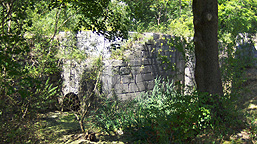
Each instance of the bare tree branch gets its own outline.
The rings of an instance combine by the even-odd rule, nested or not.
[[[53,36],[52,36],[50,41],[52,41],[54,38],[57,32],[58,28],[57,28],[59,20],[60,14],[62,10],[63,9],[59,8],[59,11],[56,12],[56,19],[55,24],[55,28]],[[60,5],[60,7],[61,7],[61,6]]]

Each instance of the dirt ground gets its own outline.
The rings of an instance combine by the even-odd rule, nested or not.
[[[57,143],[70,144],[90,144],[97,143],[102,144],[115,143],[117,144],[132,143],[127,140],[123,138],[126,136],[109,136],[101,132],[93,126],[90,117],[85,121],[89,122],[85,124],[86,128],[90,131],[96,132],[96,142],[91,142],[93,141],[86,140],[86,134],[81,133],[79,125],[75,118],[71,112],[66,112],[54,111],[56,112],[51,112],[44,114],[39,115],[38,120],[35,124],[37,128],[36,132],[35,132],[39,139],[40,143],[54,143],[59,144]],[[245,113],[248,125],[248,127],[241,130],[238,133],[231,135],[229,139],[219,142],[225,144],[239,143],[243,143],[248,144],[257,143],[257,134],[256,136],[257,130],[257,67],[254,68],[250,68],[245,70],[245,79],[242,84],[243,89],[240,93],[241,96],[240,103],[238,103],[238,107]]]
[[[92,124],[91,117],[90,117],[85,120],[86,122],[85,127],[88,131],[90,133],[94,132],[96,137],[96,141],[93,141],[87,140],[87,133],[82,133],[80,129],[79,123],[77,122],[75,116],[71,113],[73,112],[66,112],[57,111],[53,112],[49,112],[45,114],[40,114],[38,118],[38,122],[36,123],[37,129],[35,133],[39,139],[39,143],[65,144],[92,144],[96,143],[101,144],[110,144],[114,143],[119,144],[130,143],[121,136],[110,136],[105,133],[103,133],[98,129],[95,128]]]

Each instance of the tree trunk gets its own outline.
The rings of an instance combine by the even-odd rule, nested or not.
[[[194,25],[195,33],[194,38],[195,50],[196,60],[195,73],[195,77],[197,88],[199,92],[208,92],[209,94],[223,96],[223,91],[218,59],[218,40],[217,36],[218,26],[218,5],[217,0],[193,0],[193,5]]]

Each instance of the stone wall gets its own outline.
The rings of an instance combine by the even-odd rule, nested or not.
[[[113,41],[106,40],[103,36],[88,32],[82,32],[76,35],[76,42],[77,49],[88,55],[87,59],[81,60],[65,59],[63,65],[63,72],[62,76],[64,81],[63,88],[63,95],[70,93],[79,94],[82,89],[89,89],[86,87],[81,87],[81,83],[83,83],[82,75],[87,69],[91,63],[92,59],[95,57],[101,56],[104,64],[101,77],[103,93],[109,97],[116,96],[121,100],[125,100],[139,96],[143,92],[148,91],[153,89],[155,77],[156,78],[160,76],[165,78],[167,76],[177,82],[184,83],[184,74],[185,72],[183,56],[178,50],[169,46],[170,35],[166,35],[150,33],[139,35],[136,33],[130,33],[131,36],[136,38],[133,42],[128,42],[119,40]],[[122,55],[117,56],[121,58],[112,59],[112,53],[117,46],[119,47],[123,47]],[[69,45],[65,45],[70,38],[63,37],[62,42],[63,51],[67,51],[69,49]],[[166,63],[164,63],[160,60],[160,56],[166,59]]]
[[[257,66],[256,62],[257,54],[257,45],[256,47],[257,41],[257,35],[255,35],[244,33],[239,33],[237,37],[237,45],[235,53],[236,53],[236,58],[238,59],[247,66]]]
[[[183,59],[182,54],[175,49],[168,46],[167,41],[172,37],[169,35],[164,35],[149,33],[143,35],[143,38],[150,37],[154,38],[152,40],[148,40],[144,42],[137,41],[131,45],[131,50],[124,53],[129,53],[125,60],[117,60],[113,59],[105,60],[105,68],[103,72],[103,77],[102,77],[104,92],[110,97],[114,95],[118,96],[119,99],[126,100],[138,96],[142,93],[153,89],[155,80],[155,78],[160,77],[160,76],[164,78],[169,77],[175,81],[180,81],[180,83],[184,83],[184,63]],[[162,63],[158,56],[158,54],[167,56],[169,60],[168,64]],[[176,70],[171,67],[170,66],[176,67]]]

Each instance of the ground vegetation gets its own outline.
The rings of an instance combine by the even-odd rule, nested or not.
[[[115,141],[137,143],[210,143],[214,142],[225,143],[247,142],[255,144],[257,131],[256,120],[256,62],[254,58],[249,59],[249,55],[243,55],[249,49],[236,50],[240,44],[252,48],[256,47],[257,4],[256,0],[208,0],[204,1],[196,0],[176,0],[172,1],[164,0],[96,0],[92,1],[74,0],[47,0],[43,1],[31,0],[6,0],[0,2],[0,87],[0,143],[59,143],[90,140],[111,142]],[[101,84],[98,79],[101,72],[101,57],[95,59],[94,66],[85,76],[93,87],[83,98],[78,107],[67,112],[61,112],[62,105],[57,100],[62,96],[61,87],[62,83],[60,75],[63,60],[68,56],[59,52],[60,46],[58,35],[60,31],[75,33],[89,30],[103,35],[110,40],[129,37],[127,31],[165,33],[181,37],[182,42],[185,47],[180,47],[180,52],[195,51],[197,63],[196,78],[197,87],[193,87],[190,94],[184,94],[182,90],[178,91],[173,82],[162,78],[157,79],[153,92],[147,92],[137,99],[126,103],[118,101],[115,97],[107,100],[101,93]],[[88,58],[79,52],[73,43],[70,57],[78,60]],[[178,46],[182,44],[177,42],[171,46]],[[213,59],[209,60],[208,55],[213,55]],[[94,96],[98,101],[91,101]],[[194,45],[192,38],[195,32]],[[207,7],[203,7],[202,3],[206,3]],[[219,95],[218,99],[215,94]]]

